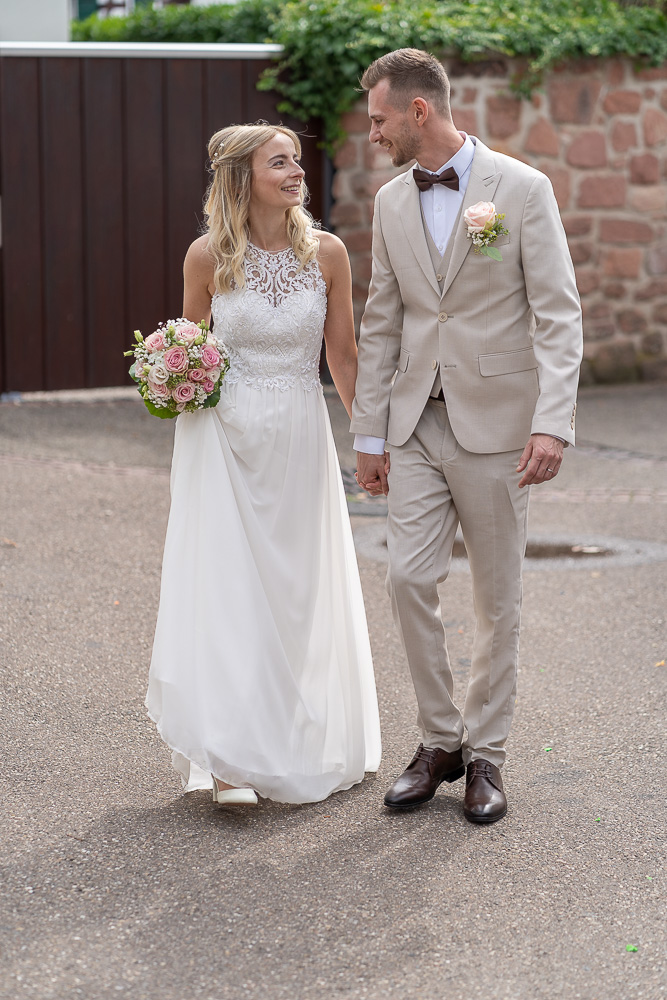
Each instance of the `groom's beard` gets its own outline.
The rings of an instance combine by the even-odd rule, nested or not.
[[[412,132],[407,125],[401,131],[398,137],[392,141],[392,145],[388,152],[389,152],[393,166],[398,167],[404,166],[414,160],[418,160],[421,146],[421,139]]]

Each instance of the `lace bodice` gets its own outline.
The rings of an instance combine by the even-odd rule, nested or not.
[[[317,262],[313,260],[301,270],[296,256],[291,248],[273,253],[249,244],[245,262],[246,286],[224,294],[215,293],[212,303],[215,335],[222,339],[229,353],[230,368],[225,378],[226,383],[243,382],[257,388],[267,387],[285,390],[297,384],[309,390],[319,385],[319,362],[327,302],[325,284]]]

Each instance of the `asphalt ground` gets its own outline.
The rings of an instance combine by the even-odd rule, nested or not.
[[[443,787],[428,807],[396,815],[382,807],[383,792],[408,761],[418,740],[414,696],[384,590],[383,503],[353,496],[351,443],[339,401],[328,399],[350,498],[373,648],[383,728],[384,754],[380,774],[322,803],[297,807],[262,802],[257,809],[217,810],[204,792],[183,796],[165,749],[143,709],[168,505],[168,473],[173,425],[148,416],[132,393],[65,394],[0,401],[0,674],[2,682],[0,997],[156,1000],[353,1000],[469,1000],[658,1000],[667,994],[665,915],[665,691],[667,671],[667,385],[648,384],[582,390],[578,412],[579,441],[554,483],[533,490],[530,515],[531,558],[527,560],[518,702],[504,774],[510,809],[505,820],[488,827],[471,826],[462,816],[463,782]],[[443,588],[443,612],[460,701],[469,666],[473,621],[469,574],[460,558]]]

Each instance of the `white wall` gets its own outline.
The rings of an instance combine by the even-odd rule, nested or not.
[[[0,41],[51,41],[60,42],[69,40],[70,0],[0,0]]]

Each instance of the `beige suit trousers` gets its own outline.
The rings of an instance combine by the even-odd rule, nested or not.
[[[387,582],[395,619],[406,654],[418,701],[418,721],[425,746],[452,751],[463,743],[465,761],[482,757],[501,768],[514,707],[522,589],[521,576],[525,548],[529,489],[518,490],[519,474],[515,471],[522,451],[479,454],[465,451],[454,437],[444,403],[431,399],[411,436],[403,446],[390,448],[388,535],[389,568]],[[453,702],[453,682],[437,588],[448,576],[455,534],[460,523],[471,567],[476,625],[469,683],[462,713]]]

